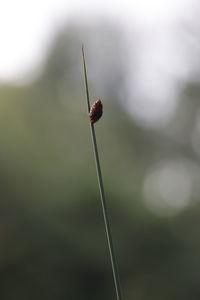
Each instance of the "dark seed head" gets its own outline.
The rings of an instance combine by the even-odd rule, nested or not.
[[[98,121],[101,117],[103,113],[103,107],[102,103],[100,99],[99,99],[97,100],[93,103],[93,104],[90,109],[89,115],[91,123],[94,123]]]

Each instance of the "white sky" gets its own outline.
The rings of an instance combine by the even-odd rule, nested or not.
[[[151,118],[161,116],[161,111],[171,110],[175,102],[164,99],[170,96],[173,100],[173,89],[172,87],[174,78],[186,78],[192,67],[190,61],[187,61],[186,48],[181,35],[180,24],[186,23],[192,24],[194,15],[198,18],[198,0],[104,0],[36,0],[0,0],[0,81],[13,81],[22,77],[30,70],[34,70],[45,54],[45,51],[52,36],[60,26],[73,18],[84,18],[88,16],[103,15],[108,18],[118,20],[125,29],[131,46],[132,40],[132,30],[138,30],[138,35],[140,38],[138,42],[138,62],[140,71],[138,74],[138,90],[133,92],[139,94],[145,98],[144,102],[136,103],[138,115],[142,118],[147,116],[142,116],[143,106],[149,103],[149,109],[148,114]],[[149,100],[146,98],[149,94]]]

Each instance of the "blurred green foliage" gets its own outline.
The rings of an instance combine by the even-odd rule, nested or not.
[[[191,133],[195,126],[197,112],[200,108],[199,96],[200,92],[199,83],[188,83],[180,94],[179,104],[171,122],[164,128],[153,130],[141,128],[125,113],[126,81],[125,75],[127,66],[124,42],[119,32],[110,24],[105,25],[99,24],[95,28],[70,26],[58,35],[53,42],[42,70],[35,81],[27,85],[21,86],[0,85],[0,183],[1,191],[0,214],[0,235],[1,239],[0,258],[0,300],[21,299],[38,299],[115,300],[115,295],[100,202],[89,130],[81,58],[81,41],[85,40],[91,98],[102,97],[104,102],[104,116],[96,125],[97,135],[114,240],[125,299],[150,300],[200,299],[200,262],[199,258],[200,242],[198,230],[200,223],[199,193],[191,194],[190,204],[181,212],[172,216],[158,216],[146,208],[143,190],[144,181],[149,169],[159,161],[183,159],[189,163],[199,167],[199,158],[191,141]]]

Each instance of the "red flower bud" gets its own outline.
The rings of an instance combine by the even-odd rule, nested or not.
[[[96,100],[93,104],[90,109],[89,115],[91,123],[93,124],[98,121],[101,117],[103,113],[103,105],[100,99]]]

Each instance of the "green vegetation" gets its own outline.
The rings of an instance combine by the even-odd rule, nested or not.
[[[85,109],[83,76],[80,50],[82,38],[87,44],[88,67],[95,72],[90,75],[91,99],[100,96],[104,101],[104,115],[96,127],[105,182],[105,188],[109,196],[107,205],[111,214],[113,237],[116,248],[125,300],[195,300],[200,298],[200,289],[199,285],[200,271],[199,253],[200,249],[199,228],[200,222],[198,137],[198,128],[197,124],[200,106],[199,98],[200,92],[199,83],[188,82],[180,93],[179,104],[172,120],[165,127],[154,130],[141,128],[127,115],[125,108],[126,66],[122,49],[124,45],[119,34],[110,26],[99,26],[91,31],[70,27],[56,38],[40,73],[35,81],[25,86],[0,85],[0,184],[1,190],[0,213],[0,235],[1,239],[0,258],[0,300],[20,299],[77,300],[115,300],[115,294],[105,234],[93,159],[87,115]],[[144,188],[146,180],[155,169],[160,170],[164,165],[171,166],[175,162],[186,170],[191,182],[188,206],[174,214],[158,214],[146,206]],[[158,193],[150,195],[158,198]]]

